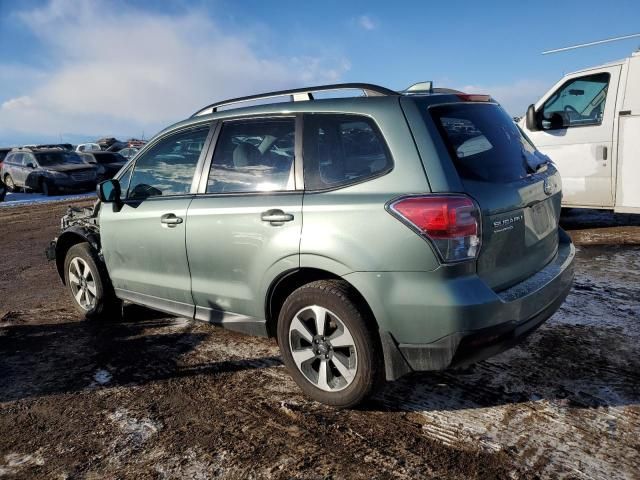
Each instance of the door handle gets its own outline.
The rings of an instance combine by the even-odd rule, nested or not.
[[[261,216],[262,221],[265,221],[273,223],[281,223],[291,221],[295,218],[292,214],[286,213],[279,209],[273,209],[262,213]]]
[[[600,160],[605,161],[607,160],[608,154],[608,149],[606,145],[601,145],[597,147],[597,153]]]
[[[170,213],[162,215],[160,220],[162,224],[168,226],[168,227],[173,228],[179,224],[183,223],[183,218],[179,217],[172,213]]]

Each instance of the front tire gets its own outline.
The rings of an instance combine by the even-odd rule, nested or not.
[[[47,180],[42,180],[40,189],[42,194],[48,197],[54,195],[55,191],[54,187],[51,186]]]
[[[383,367],[381,347],[377,333],[365,307],[351,287],[346,282],[337,280],[322,280],[310,283],[297,289],[287,298],[280,312],[278,323],[278,341],[284,362],[292,377],[304,392],[314,400],[339,408],[353,407],[372,394],[382,381]]]
[[[121,304],[115,296],[105,267],[98,257],[96,252],[87,242],[74,245],[67,252],[64,265],[65,283],[75,308],[80,313],[87,319],[96,319],[111,315],[117,315],[121,308]]]
[[[15,192],[18,190],[17,189],[13,180],[10,174],[7,174],[4,179],[4,182],[9,192]]]

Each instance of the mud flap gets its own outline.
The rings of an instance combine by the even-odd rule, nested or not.
[[[413,371],[400,352],[395,341],[389,332],[383,331],[379,331],[383,352],[385,368],[385,376],[387,381],[393,381]]]

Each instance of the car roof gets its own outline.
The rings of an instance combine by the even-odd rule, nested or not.
[[[433,88],[430,82],[422,82],[402,91],[396,91],[373,84],[357,83],[333,84],[272,92],[225,100],[208,105],[200,109],[188,118],[163,129],[158,135],[177,130],[230,117],[305,113],[317,111],[329,111],[333,108],[336,112],[345,113],[349,112],[349,107],[364,102],[385,102],[398,104],[400,98],[422,99],[431,104],[458,102],[462,101],[456,96],[464,93],[457,90],[446,88]],[[329,98],[316,98],[313,94],[319,92],[346,91],[360,90],[364,94],[360,96],[344,96]],[[423,84],[429,85],[429,90],[411,89]],[[256,102],[277,99],[278,97],[286,99],[267,103],[254,104]]]

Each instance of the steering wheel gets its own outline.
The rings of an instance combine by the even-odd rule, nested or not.
[[[571,105],[565,105],[564,107],[564,111],[570,113],[575,113],[576,115],[580,115],[578,111]]]

